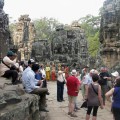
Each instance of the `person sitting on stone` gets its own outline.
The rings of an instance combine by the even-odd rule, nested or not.
[[[7,56],[4,57],[1,64],[0,68],[1,72],[0,70],[0,76],[3,77],[8,78],[12,77],[12,84],[14,84],[14,85],[18,83],[19,83],[18,78],[18,73],[16,69],[15,68],[16,60],[15,60],[17,56],[16,55],[16,54],[11,51],[8,51]]]
[[[24,73],[22,77],[24,79],[24,83],[25,91],[28,93],[32,94],[36,94],[40,96],[39,101],[39,109],[40,111],[49,112],[48,109],[47,111],[45,107],[46,103],[46,94],[48,91],[48,89],[46,88],[41,88],[40,86],[36,85],[35,73],[38,72],[39,68],[39,65],[37,64],[33,64],[30,70],[27,71],[25,75]]]

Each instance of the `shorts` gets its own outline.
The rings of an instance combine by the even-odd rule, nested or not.
[[[71,103],[75,103],[77,98],[77,96],[72,96],[68,95],[68,101]]]

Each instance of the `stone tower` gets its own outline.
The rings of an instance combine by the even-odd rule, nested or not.
[[[101,50],[100,52],[104,63],[107,67],[111,68],[118,64],[120,61],[120,0],[106,0],[103,5],[102,16],[101,20],[100,37],[101,46]]]
[[[74,21],[71,25],[67,25],[63,26],[61,25],[57,27],[55,33],[53,34],[53,38],[51,42],[52,58],[53,60],[58,62],[59,63],[68,63],[70,65],[76,63],[74,64],[78,64],[82,66],[83,64],[83,66],[88,64],[88,50],[87,41],[85,35],[85,33],[83,29],[81,29],[81,27],[77,21]]]
[[[4,14],[6,13],[3,11],[4,4],[4,0],[0,0],[0,61],[1,61],[3,57],[4,57],[11,46],[10,47],[11,43],[11,40],[9,28],[9,23],[8,14]]]
[[[30,20],[29,15],[21,15],[19,19],[17,20],[19,20],[17,24],[16,22],[16,28],[13,33],[13,39],[14,45],[18,46],[18,50],[20,53],[20,60],[28,60],[31,56],[32,43],[34,42],[35,36],[35,30],[33,22],[31,22],[31,18]]]

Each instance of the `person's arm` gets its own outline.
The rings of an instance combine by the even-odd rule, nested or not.
[[[111,95],[112,96],[114,92],[114,88],[112,88],[112,89],[108,91],[105,95],[107,99],[108,101]]]
[[[6,65],[8,63],[12,65],[13,65],[17,62],[11,60],[9,57],[5,57],[4,56],[3,61]]]
[[[35,79],[34,75],[28,74],[30,86],[32,89],[39,88],[39,86],[36,86]]]
[[[99,84],[98,91],[98,98],[100,102],[100,106],[103,110],[103,102],[101,92],[101,86]]]
[[[88,95],[88,89],[89,85],[87,84],[85,84],[85,94],[84,99],[87,99]]]

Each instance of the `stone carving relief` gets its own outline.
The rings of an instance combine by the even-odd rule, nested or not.
[[[120,56],[120,50],[119,52],[120,44],[120,0],[106,0],[103,5],[103,9],[101,21],[100,34],[100,41],[102,45],[101,44],[101,48],[100,52],[105,65],[107,65],[107,67],[111,68],[117,64],[120,59],[119,54]]]

